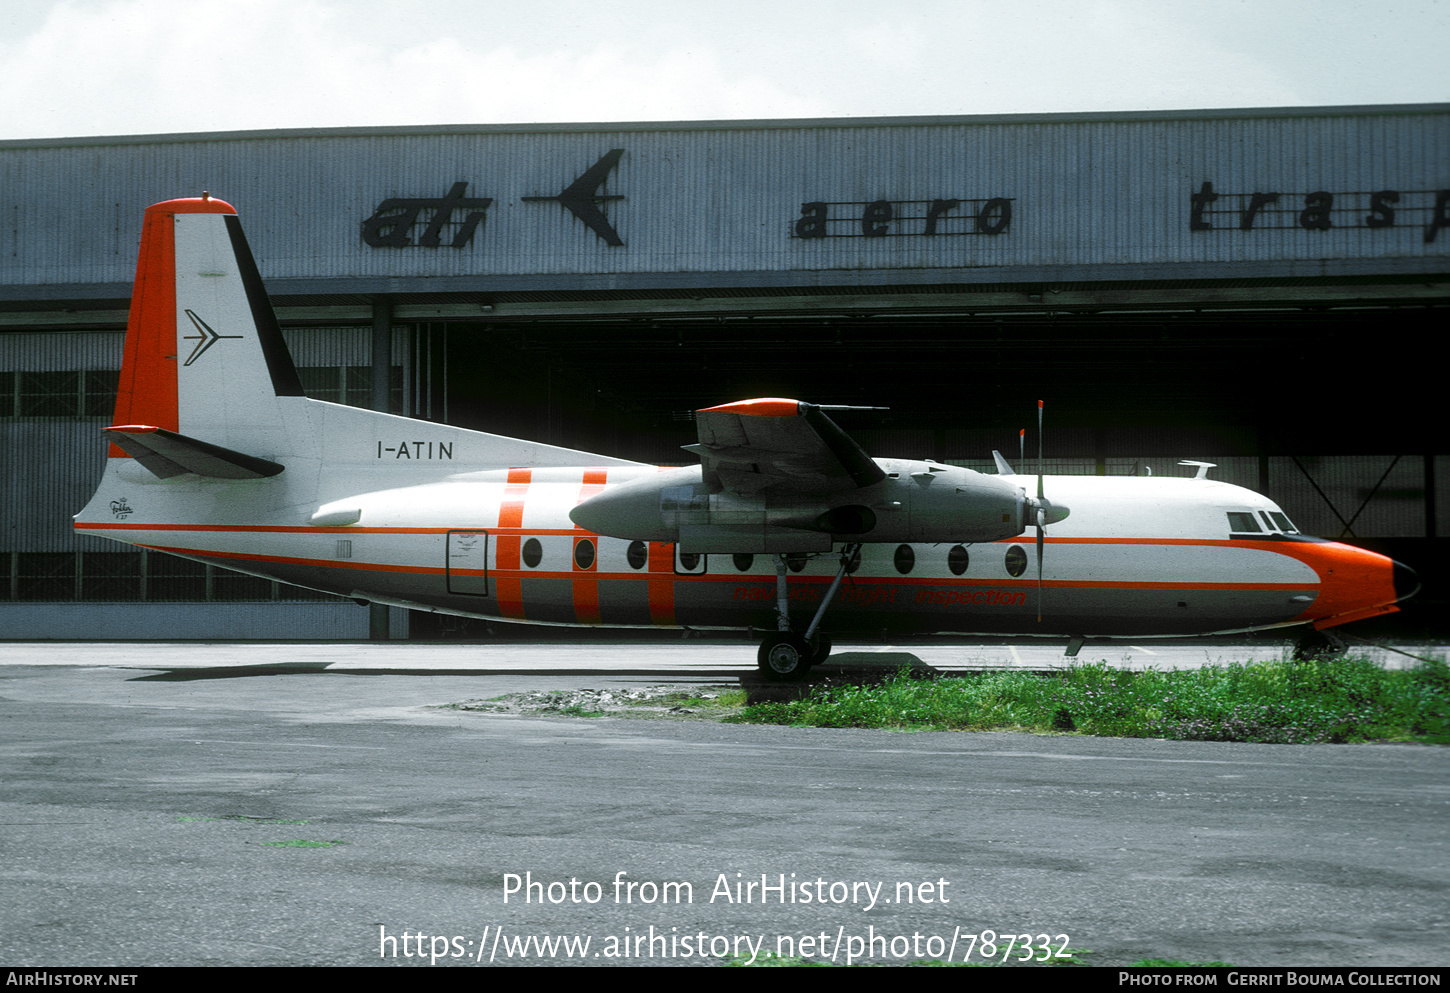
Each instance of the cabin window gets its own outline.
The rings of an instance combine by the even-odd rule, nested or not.
[[[915,557],[912,547],[904,544],[897,547],[894,556],[894,564],[897,572],[904,575],[911,572],[914,566]]]
[[[540,564],[542,557],[542,547],[537,538],[530,538],[522,545],[522,560],[527,567],[534,568]]]
[[[737,571],[744,572],[749,571],[753,565],[754,554],[746,553],[735,553],[732,557],[733,563]]]
[[[595,559],[595,547],[592,540],[586,538],[576,541],[574,548],[574,561],[577,568],[581,570],[588,570],[593,566]]]
[[[786,555],[786,563],[790,571],[798,573],[804,569],[807,561],[807,555],[803,553],[791,553]]]
[[[949,568],[953,575],[962,576],[969,567],[969,553],[963,545],[955,545],[950,549],[947,560]]]
[[[626,553],[627,562],[630,567],[637,570],[643,568],[648,562],[648,549],[645,542],[636,540],[631,542],[628,547]]]
[[[1262,529],[1252,512],[1227,512],[1230,533],[1262,533]]]
[[[1027,556],[1025,551],[1020,545],[1013,545],[1006,551],[1004,561],[1007,572],[1013,577],[1020,577],[1025,572],[1027,565]]]

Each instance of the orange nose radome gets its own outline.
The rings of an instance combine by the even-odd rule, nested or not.
[[[1306,560],[1320,576],[1320,593],[1312,607],[1303,615],[1303,619],[1312,621],[1315,629],[1322,629],[1397,611],[1396,603],[1411,595],[1419,589],[1418,577],[1412,569],[1383,555],[1360,548],[1333,542],[1302,546],[1307,550]]]

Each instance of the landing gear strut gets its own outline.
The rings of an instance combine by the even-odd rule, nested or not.
[[[831,639],[818,631],[822,619],[860,548],[859,542],[843,546],[840,568],[804,634],[792,633],[789,622],[786,555],[776,555],[777,577],[777,631],[764,638],[758,651],[758,664],[765,678],[776,683],[801,680],[811,666],[822,663],[829,655],[832,647]]]

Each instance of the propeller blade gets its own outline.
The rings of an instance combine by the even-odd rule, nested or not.
[[[1037,464],[1038,471],[1037,484],[1037,494],[1038,504],[1036,510],[1038,585],[1038,623],[1042,620],[1044,528],[1046,521],[1046,513],[1042,505],[1044,498],[1043,461],[1043,419],[1044,401],[1038,400],[1038,432],[1039,448]]]
[[[1038,463],[1038,472],[1040,477],[1043,467],[1043,415],[1044,401],[1039,400],[1038,405],[1038,438],[1039,442]],[[1039,497],[1041,495],[1039,482]]]
[[[1044,520],[1045,513],[1040,507],[1037,512],[1036,542],[1038,575],[1038,623],[1042,621],[1043,579]]]

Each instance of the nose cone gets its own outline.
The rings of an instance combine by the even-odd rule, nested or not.
[[[618,492],[622,487],[606,490],[585,500],[569,511],[569,517],[577,526],[598,534],[616,537],[637,537],[640,532],[649,530],[648,505],[645,501],[631,498],[631,494]],[[657,510],[653,517],[658,517]]]
[[[1302,619],[1313,621],[1316,628],[1321,629],[1398,611],[1397,602],[1413,594],[1419,587],[1418,576],[1406,566],[1383,555],[1360,548],[1333,542],[1299,545],[1306,553],[1305,560],[1319,573],[1319,595]]]
[[[1397,602],[1402,601],[1412,596],[1420,590],[1421,584],[1417,573],[1408,566],[1398,561],[1393,561],[1393,585]]]

